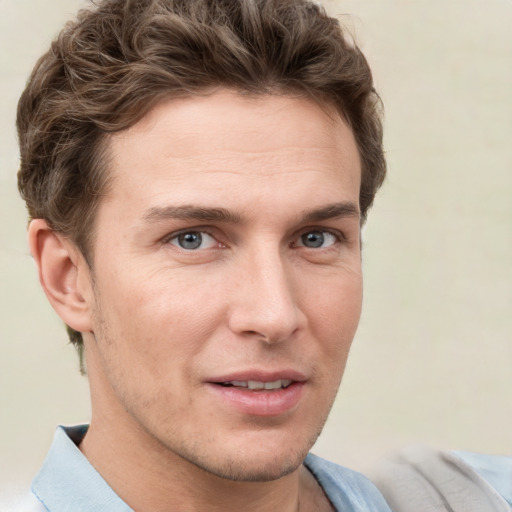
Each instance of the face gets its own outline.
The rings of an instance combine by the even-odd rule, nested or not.
[[[360,163],[353,135],[345,123],[310,100],[275,96],[249,97],[224,90],[204,97],[165,101],[131,129],[111,137],[113,187],[98,209],[93,261],[93,333],[84,334],[93,398],[93,421],[104,421],[114,409],[116,427],[135,442],[158,447],[159,456],[184,460],[221,477],[238,480],[272,480],[297,469],[321,430],[337,391],[360,314],[362,290],[358,200],[360,184]]]

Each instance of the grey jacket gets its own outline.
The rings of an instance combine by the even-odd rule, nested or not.
[[[414,447],[383,463],[370,476],[381,492],[394,512],[512,512],[512,457],[504,457],[472,454],[463,452],[443,452],[420,447]]]

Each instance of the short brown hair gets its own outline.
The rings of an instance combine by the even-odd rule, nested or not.
[[[256,94],[301,94],[335,108],[352,127],[362,162],[360,205],[363,222],[386,173],[382,142],[381,106],[367,61],[359,49],[344,32],[337,20],[328,16],[322,7],[308,0],[101,0],[89,9],[80,10],[75,21],[68,23],[36,65],[19,102],[17,123],[21,157],[18,184],[31,218],[44,218],[52,229],[71,239],[82,252],[90,265],[96,208],[108,185],[106,134],[122,130],[134,125],[162,98],[199,94],[218,86]],[[71,330],[71,341],[80,343],[81,335]]]

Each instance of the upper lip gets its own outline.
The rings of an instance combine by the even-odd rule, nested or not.
[[[301,372],[291,369],[286,369],[273,371],[253,369],[255,370],[247,370],[237,371],[227,374],[206,379],[206,382],[215,383],[219,383],[235,381],[245,381],[272,382],[279,380],[290,380],[296,382],[303,382],[307,380],[306,376]]]

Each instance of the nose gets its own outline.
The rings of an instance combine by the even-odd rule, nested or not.
[[[259,339],[269,344],[279,343],[285,341],[307,324],[307,317],[301,309],[299,303],[292,269],[287,267],[278,251],[269,254],[260,249],[253,257],[247,259],[236,274],[229,314],[229,329],[238,335]]]

